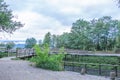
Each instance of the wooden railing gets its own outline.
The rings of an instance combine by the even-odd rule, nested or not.
[[[88,63],[74,62],[76,61],[71,62],[66,59],[66,57],[65,55],[64,65],[64,69],[67,70],[75,71],[80,72],[82,68],[85,68],[87,74],[92,74],[96,75],[109,76],[109,74],[111,71],[115,72],[117,77],[120,77],[120,55],[118,54],[89,54],[88,52],[84,51],[77,51],[67,50],[66,49],[67,53],[66,55],[68,54],[71,55],[77,55],[73,57],[76,57],[77,59],[77,57],[85,55],[83,56],[114,56],[118,57],[119,64],[115,65],[107,64],[102,64]],[[16,57],[22,58],[22,57],[26,58],[27,57],[35,56],[35,54],[34,49],[18,49],[16,52]],[[53,53],[57,54],[59,52],[56,50],[51,50],[50,54],[51,52],[53,55]],[[109,69],[105,69],[105,67],[107,68],[111,68]]]
[[[34,49],[28,49],[25,48],[21,49],[17,49],[16,52],[16,57],[25,57],[35,55]],[[65,49],[65,52],[68,54],[84,54],[88,53],[88,51],[76,50],[69,49]],[[59,53],[59,49],[51,49],[49,53],[50,54],[58,54]]]
[[[17,49],[16,52],[16,57],[22,58],[23,57],[28,57],[36,55],[35,54],[34,49]]]
[[[64,61],[64,68],[65,70],[79,72],[80,73],[83,68],[84,68],[86,72],[85,73],[89,74],[98,75],[105,76],[109,76],[110,74],[110,72],[115,72],[117,78],[118,76],[120,79],[120,66],[118,65],[104,64],[100,64],[90,63],[86,63],[74,62]]]

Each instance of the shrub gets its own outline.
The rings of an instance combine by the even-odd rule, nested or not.
[[[63,61],[62,61],[64,57],[63,51],[64,53],[64,48],[61,49],[58,54],[53,54],[49,55],[49,51],[50,51],[48,46],[46,43],[43,48],[41,48],[37,45],[35,45],[34,50],[35,48],[35,52],[37,56],[36,56],[30,59],[32,60],[29,61],[35,62],[36,66],[42,68],[47,69],[54,70],[58,71],[63,70]]]
[[[8,54],[4,52],[0,52],[0,58],[8,56]]]

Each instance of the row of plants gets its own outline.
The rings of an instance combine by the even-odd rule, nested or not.
[[[64,48],[60,49],[59,53],[57,54],[53,54],[51,55],[49,54],[50,50],[48,45],[46,44],[41,48],[40,49],[39,45],[36,45],[34,46],[35,52],[37,56],[32,57],[30,60],[31,62],[35,63],[36,66],[41,68],[53,70],[58,71],[65,69],[63,67],[63,59],[65,55],[64,53],[63,55]]]
[[[118,65],[119,64],[119,60],[118,57],[104,56],[88,56],[74,55],[68,55],[70,54],[66,55],[65,61],[79,62],[82,63],[90,63],[103,64],[109,64]]]

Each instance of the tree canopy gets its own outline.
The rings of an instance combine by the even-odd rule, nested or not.
[[[13,18],[15,18],[14,15],[13,15],[11,10],[9,8],[8,10],[8,5],[3,1],[5,0],[0,0],[0,32],[3,32],[12,33],[16,30],[23,26],[23,24],[21,24],[21,22],[14,21]]]
[[[50,47],[51,43],[51,33],[49,31],[47,34],[46,32],[43,42],[43,44],[48,44]]]
[[[72,24],[71,32],[69,33],[63,33],[62,35],[56,36],[56,40],[58,41],[54,42],[56,46],[57,47],[59,48],[65,46],[63,47],[73,49],[90,50],[112,50],[116,48],[120,48],[120,21],[118,20],[111,19],[113,18],[109,16],[104,16],[102,17],[97,19],[93,19],[90,21],[88,21],[81,19],[78,20]],[[54,41],[53,39],[52,41]]]
[[[37,42],[35,38],[31,37],[33,38],[27,38],[25,43],[25,47],[28,48],[33,48]]]
[[[6,45],[7,50],[8,49],[12,49],[15,45],[15,43],[13,42],[8,42]]]

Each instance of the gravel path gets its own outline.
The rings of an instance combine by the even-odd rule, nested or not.
[[[0,59],[0,80],[111,80],[108,78],[98,76],[86,75],[80,75],[80,73],[73,72],[67,71],[59,71],[61,72],[56,71],[44,70],[45,69],[36,68],[32,66],[30,66],[30,63],[26,61],[23,61],[19,60],[17,61],[13,60],[9,60],[8,58],[6,59]]]

